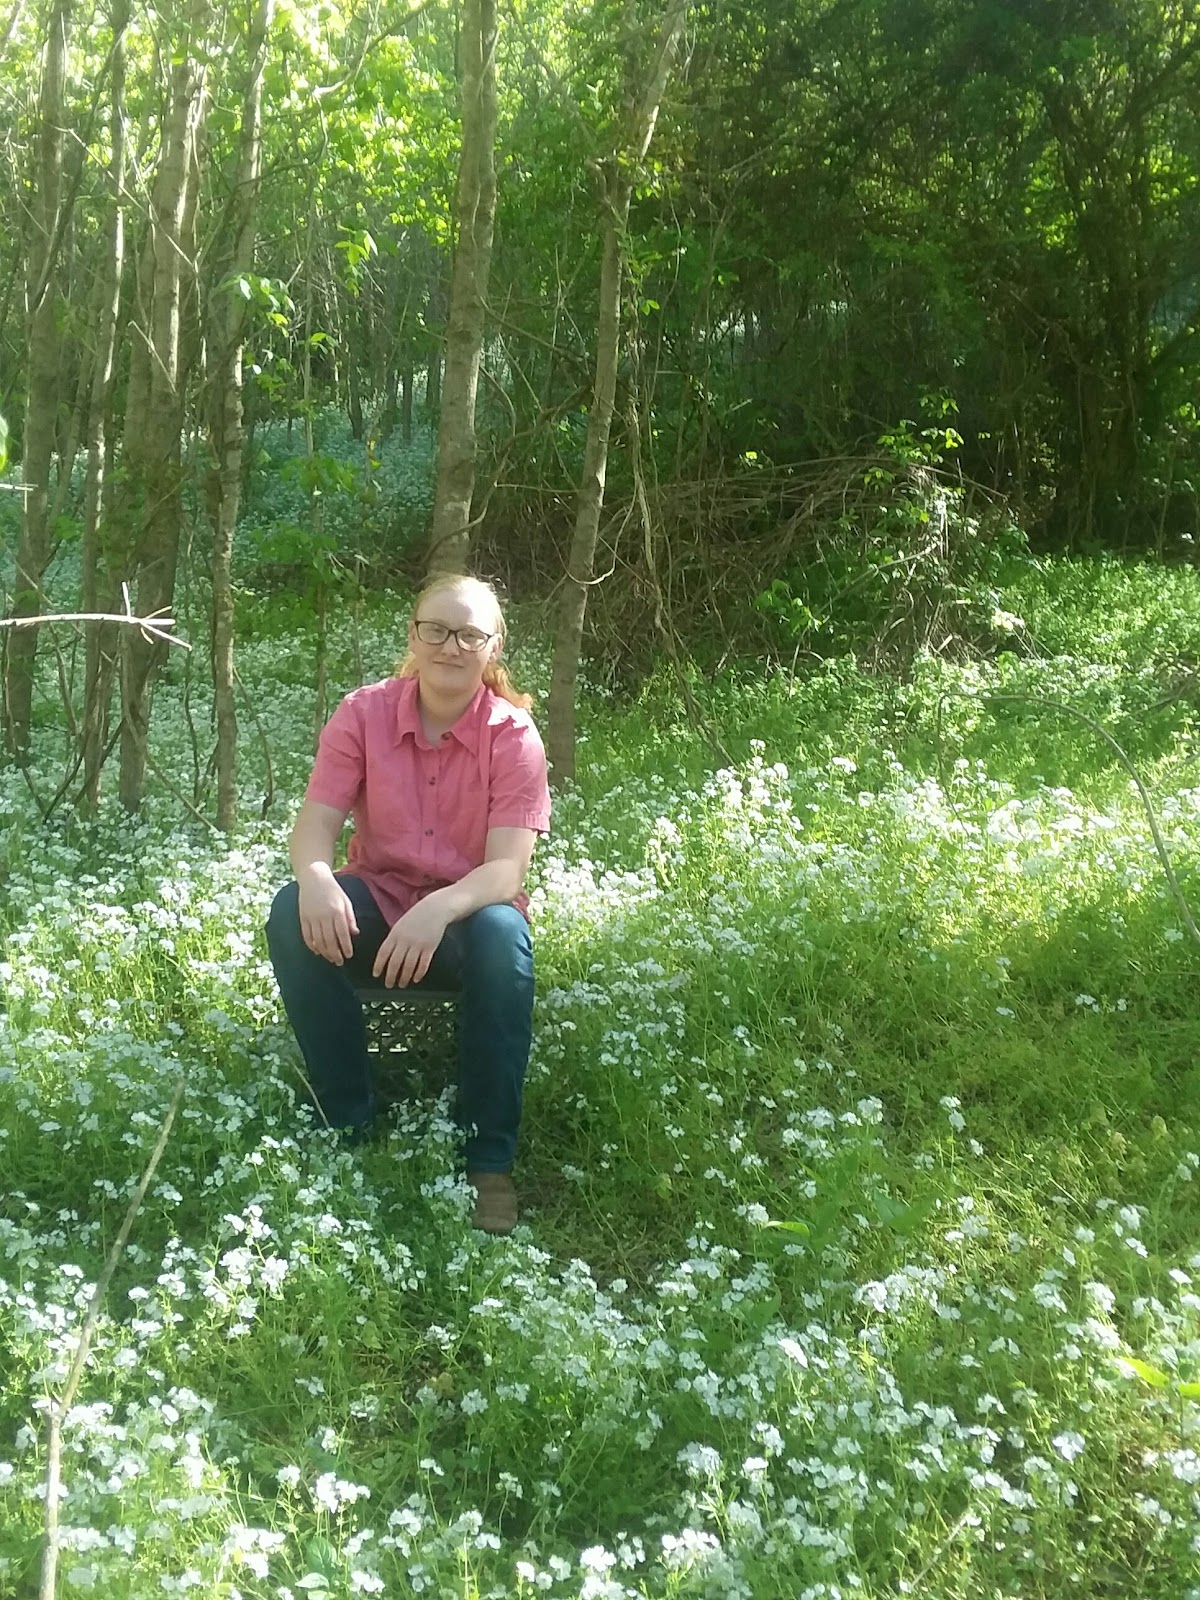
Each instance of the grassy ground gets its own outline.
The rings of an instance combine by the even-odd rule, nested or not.
[[[1197,904],[1200,807],[1189,671],[1200,637],[1200,586],[1190,573],[1053,565],[1017,574],[1003,603],[1024,619],[1003,656],[964,668],[923,661],[906,682],[869,679],[843,660],[800,679],[760,671],[694,687],[732,762],[720,771],[666,674],[625,703],[595,696],[586,713],[580,788],[560,801],[533,891],[541,992],[521,1167],[526,1222],[510,1242],[470,1233],[446,1100],[417,1091],[366,1149],[346,1153],[295,1110],[295,1050],[280,1014],[260,935],[312,747],[312,641],[261,612],[240,661],[273,759],[276,805],[231,844],[178,821],[178,806],[159,788],[141,820],[38,826],[23,781],[4,773],[0,1057],[0,1594],[36,1594],[47,1398],[59,1391],[88,1297],[182,1070],[185,1102],[114,1282],[64,1443],[63,1590],[120,1600],[191,1591],[207,1596],[807,1597],[1200,1596],[1200,1022],[1194,1001],[1197,950],[1156,859],[1145,812],[1118,757],[1080,718],[1029,700],[1065,701],[1104,723],[1149,782],[1183,894]],[[402,632],[399,607],[378,600],[336,640],[340,684],[387,672]],[[154,746],[160,766],[190,788],[191,756],[179,677],[160,696]],[[267,783],[256,734],[246,725],[246,812],[256,814]],[[516,651],[517,676],[544,687],[545,659],[530,637]]]

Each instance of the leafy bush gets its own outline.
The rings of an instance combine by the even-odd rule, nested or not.
[[[945,456],[962,442],[957,432],[943,425],[921,428],[904,421],[879,440],[881,458],[863,470],[861,489],[850,498],[852,508],[813,529],[801,563],[774,581],[757,596],[757,607],[776,622],[785,649],[823,656],[853,653],[875,668],[906,667],[921,654],[960,656],[1003,640],[1018,621],[999,605],[999,588],[1025,551],[1025,539],[1000,505],[973,495],[945,469]]]

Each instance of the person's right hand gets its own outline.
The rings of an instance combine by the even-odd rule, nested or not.
[[[337,967],[353,954],[352,938],[359,933],[352,903],[331,871],[327,870],[305,875],[299,882],[299,911],[302,936],[307,947]]]

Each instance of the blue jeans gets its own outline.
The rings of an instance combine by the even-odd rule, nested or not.
[[[526,918],[510,904],[492,904],[448,927],[424,981],[432,989],[460,989],[458,1120],[466,1135],[466,1163],[470,1171],[508,1172],[513,1167],[522,1108],[523,1088],[531,1041],[534,990],[532,940]],[[353,875],[339,874],[338,881],[352,902],[358,927],[351,959],[339,968],[306,947],[300,929],[297,883],[288,884],[275,896],[267,927],[269,953],[285,1009],[303,1055],[311,1083],[326,1119],[337,1128],[363,1129],[376,1110],[362,1009],[355,996],[355,985],[372,983],[371,965],[390,927],[365,883]]]

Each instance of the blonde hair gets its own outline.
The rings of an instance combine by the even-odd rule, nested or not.
[[[449,591],[468,591],[477,597],[489,600],[494,608],[495,618],[494,632],[498,634],[503,648],[507,630],[499,596],[495,588],[489,583],[471,575],[455,573],[439,573],[431,576],[417,595],[413,607],[414,618],[423,603],[434,595]],[[512,682],[506,667],[498,660],[491,660],[483,670],[483,683],[499,697],[522,709],[529,709],[533,703],[533,696],[519,692]],[[417,663],[410,650],[397,664],[394,675],[402,677],[416,675]]]

